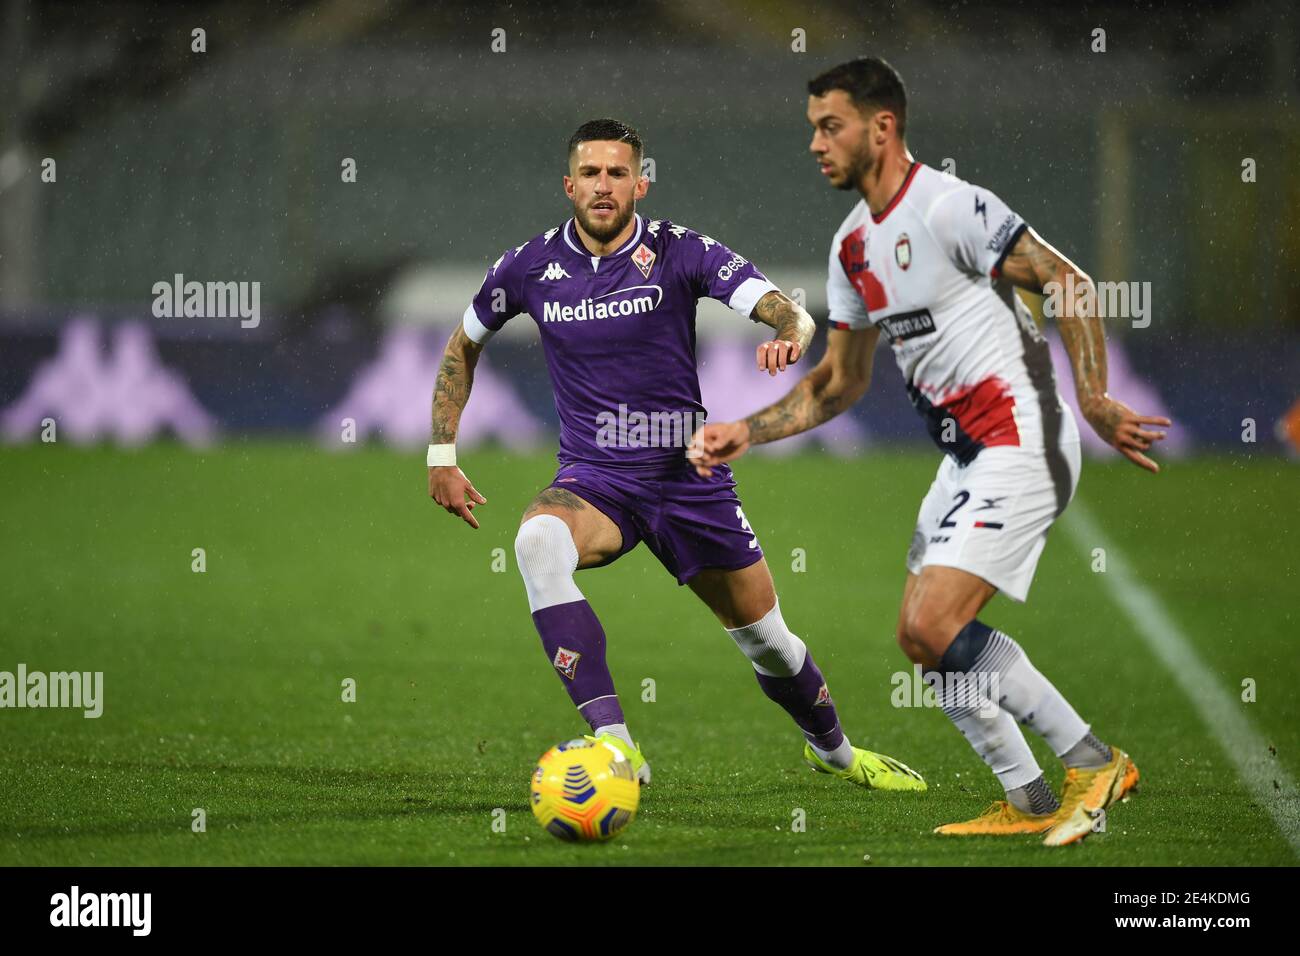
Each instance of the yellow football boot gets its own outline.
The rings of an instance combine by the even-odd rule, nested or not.
[[[1043,843],[1050,846],[1059,846],[1071,844],[1100,829],[1098,824],[1106,809],[1136,787],[1140,777],[1138,769],[1129,756],[1118,748],[1112,747],[1112,759],[1102,767],[1090,770],[1068,768],[1061,798],[1060,822],[1047,833]]]
[[[853,763],[849,768],[841,770],[824,762],[809,745],[805,744],[804,759],[813,770],[845,779],[864,788],[897,791],[925,791],[928,787],[921,774],[904,764],[888,756],[853,747]]]
[[[1037,834],[1050,829],[1060,821],[1059,813],[1038,815],[1020,811],[1007,801],[996,801],[977,817],[967,821],[943,825],[935,828],[933,832],[940,835],[961,836]]]
[[[1139,771],[1128,754],[1116,747],[1112,747],[1112,760],[1102,767],[1090,770],[1071,768],[1067,770],[1061,801],[1062,808],[1072,810],[1075,804],[1082,804],[1085,810],[1092,813],[1110,806],[1136,787],[1139,780]]]

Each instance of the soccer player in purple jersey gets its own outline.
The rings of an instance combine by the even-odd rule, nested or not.
[[[607,565],[643,541],[671,574],[707,604],[752,664],[762,691],[787,711],[806,737],[805,760],[815,769],[878,790],[925,790],[922,776],[894,759],[853,747],[843,733],[825,681],[804,643],[786,627],[761,548],[744,515],[730,470],[723,465],[706,478],[694,472],[683,453],[704,416],[695,358],[695,303],[706,295],[777,332],[757,349],[758,369],[775,375],[800,358],[815,331],[812,319],[740,255],[707,236],[666,220],[647,220],[634,210],[650,183],[640,172],[643,147],[636,131],[608,118],[585,123],[571,138],[564,186],[574,217],[506,252],[494,263],[446,347],[434,390],[428,467],[430,497],[476,529],[475,509],[487,501],[455,463],[454,444],[460,416],[469,398],[476,359],[491,336],[516,314],[529,313],[538,326],[561,425],[558,473],[524,511],[514,547],[533,618],[547,657],[595,738],[608,742],[629,757],[641,783],[650,782],[650,768],[630,734],[606,660],[606,632],[574,580],[574,571]]]

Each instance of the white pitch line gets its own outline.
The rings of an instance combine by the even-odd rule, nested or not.
[[[1068,507],[1062,523],[1067,533],[1086,554],[1099,547],[1105,549],[1106,571],[1099,574],[1111,596],[1127,616],[1134,629],[1168,669],[1232,764],[1256,802],[1267,810],[1294,852],[1300,857],[1300,801],[1296,794],[1296,784],[1280,761],[1268,754],[1268,744],[1242,710],[1249,706],[1227,691],[1199,655],[1157,596],[1132,574],[1121,552],[1109,541],[1083,502],[1076,498]]]

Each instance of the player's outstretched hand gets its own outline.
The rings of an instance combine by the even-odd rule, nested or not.
[[[779,339],[761,343],[758,347],[756,353],[758,369],[762,371],[767,371],[770,376],[775,376],[778,371],[784,371],[788,366],[796,363],[801,353],[800,347],[797,342]]]
[[[428,468],[429,476],[429,494],[437,503],[450,513],[459,516],[476,530],[480,524],[472,514],[473,509],[479,505],[486,504],[486,498],[479,493],[458,466],[434,466]]]
[[[693,464],[698,474],[704,477],[712,477],[712,467],[734,459],[742,455],[750,446],[749,428],[745,421],[707,424],[695,433],[686,452],[688,460]]]
[[[1172,423],[1170,419],[1162,417],[1142,416],[1121,402],[1107,396],[1083,410],[1086,418],[1098,435],[1136,465],[1154,473],[1159,473],[1159,465],[1143,453],[1153,448],[1154,443],[1166,438],[1166,432],[1149,429],[1143,426],[1171,427]]]

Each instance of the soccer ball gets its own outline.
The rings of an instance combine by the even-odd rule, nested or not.
[[[623,830],[633,820],[639,801],[639,785],[628,759],[616,748],[605,742],[577,739],[556,745],[540,757],[531,779],[531,808],[538,821],[548,832],[565,841],[607,841]]]

